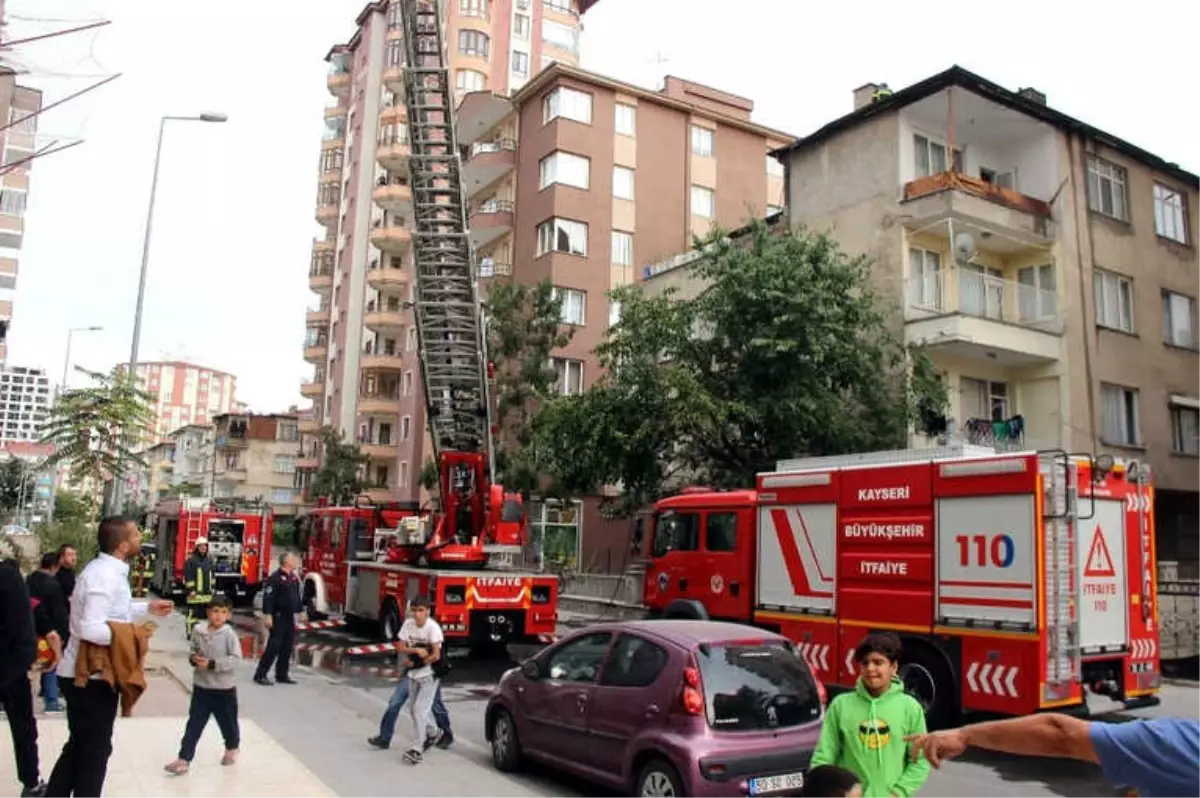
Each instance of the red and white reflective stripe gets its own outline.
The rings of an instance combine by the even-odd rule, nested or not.
[[[551,634],[539,634],[538,637],[539,642],[548,645],[552,644],[557,641],[557,635]]]
[[[1019,688],[1016,682],[1020,669],[1019,667],[987,663],[972,662],[968,669],[966,676],[969,688],[972,693],[1002,697],[1017,698],[1020,694]]]
[[[345,667],[345,673],[353,675],[366,675],[384,678],[398,678],[404,674],[404,670],[396,668],[375,666],[361,666],[351,665]]]
[[[1135,659],[1146,659],[1153,658],[1157,652],[1157,644],[1155,640],[1151,638],[1145,639],[1133,639],[1131,647],[1131,656]]]
[[[320,653],[324,653],[341,650],[341,646],[326,644],[322,644],[304,643],[295,643],[294,650],[299,652]]]
[[[344,653],[349,656],[383,653],[389,653],[394,651],[403,646],[404,643],[398,642],[392,642],[361,645],[344,649]]]
[[[811,671],[829,671],[828,657],[830,646],[817,643],[801,643],[799,646],[802,657],[809,666]]]
[[[313,621],[296,623],[296,631],[309,631],[313,630],[341,628],[347,626],[347,621],[344,619],[330,619],[332,620]]]

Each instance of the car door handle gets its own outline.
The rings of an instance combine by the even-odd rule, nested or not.
[[[686,591],[688,587],[688,580],[682,577],[679,582],[679,586],[681,591]]]

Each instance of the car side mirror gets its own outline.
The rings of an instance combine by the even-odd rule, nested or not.
[[[541,668],[536,658],[530,658],[521,663],[521,670],[524,676],[532,680],[540,679],[541,675]]]

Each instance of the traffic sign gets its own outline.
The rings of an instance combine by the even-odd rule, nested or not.
[[[1112,558],[1100,526],[1096,525],[1085,566],[1084,576],[1090,578],[1103,578],[1112,577],[1116,575],[1113,565]]]

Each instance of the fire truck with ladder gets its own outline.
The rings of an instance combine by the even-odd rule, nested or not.
[[[759,474],[755,490],[721,491],[691,488],[656,503],[643,595],[650,615],[728,619],[769,628],[795,640],[817,678],[834,689],[850,688],[858,677],[853,649],[869,630],[891,630],[901,637],[905,649],[900,678],[925,707],[931,726],[952,725],[965,711],[1021,715],[1046,710],[1086,713],[1087,690],[1133,707],[1155,705],[1160,684],[1152,485],[1148,467],[1138,463],[1055,451],[1000,454],[976,447],[951,447],[784,461],[776,472]]]
[[[426,0],[401,0],[405,55],[404,92],[409,128],[408,182],[412,190],[413,252],[415,293],[414,314],[429,429],[439,478],[437,511],[400,503],[382,506],[318,507],[305,518],[301,532],[306,553],[304,599],[316,615],[338,608],[348,617],[377,621],[386,640],[394,639],[411,598],[428,595],[448,641],[481,645],[521,640],[544,640],[555,632],[558,584],[556,577],[512,570],[513,557],[521,552],[526,532],[521,497],[491,481],[495,471],[490,383],[492,368],[487,359],[485,331],[474,252],[467,230],[466,206],[454,119],[454,88],[449,78],[439,3]]]
[[[251,603],[271,570],[271,547],[274,519],[270,505],[259,501],[236,499],[181,498],[159,502],[148,515],[147,527],[158,550],[151,585],[160,596],[176,598],[184,597],[184,564],[195,548],[196,540],[203,537],[209,542],[209,557],[213,560],[215,589],[237,602]]]

